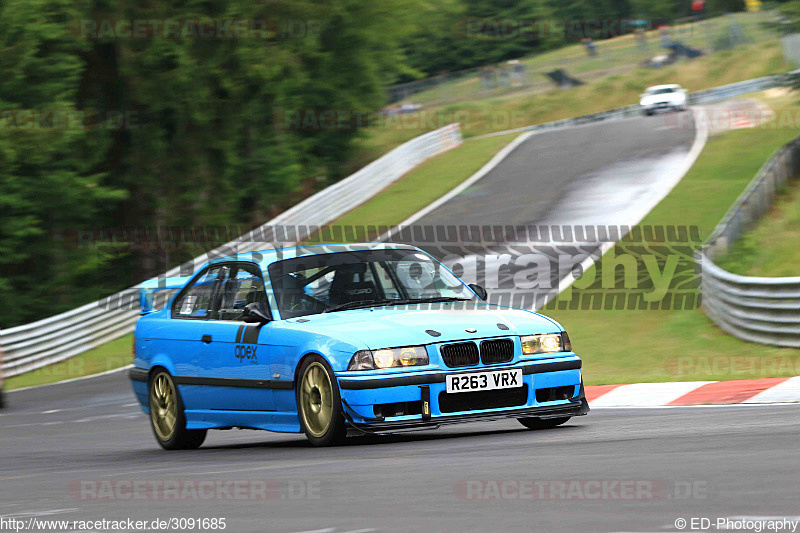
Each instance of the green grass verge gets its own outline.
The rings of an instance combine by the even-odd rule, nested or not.
[[[731,272],[743,275],[770,277],[797,277],[800,263],[800,208],[800,187],[795,181],[781,191],[769,213],[759,221],[755,229],[744,234],[727,255],[716,261],[720,266]]]
[[[800,375],[800,350],[771,347],[745,342],[726,334],[712,323],[700,309],[671,311],[657,310],[640,311],[547,309],[543,312],[562,323],[569,332],[577,351],[583,358],[587,384],[601,384],[701,380],[726,380]],[[710,139],[698,161],[677,187],[644,219],[643,225],[680,225],[697,226],[704,237],[708,236],[758,170],[774,151],[797,135],[799,131],[774,129],[769,123],[762,128],[728,132]],[[554,305],[568,306],[569,300],[565,294]]]
[[[521,59],[526,71],[527,84],[520,87],[498,87],[488,90],[477,71],[467,71],[464,75],[436,85],[429,89],[410,96],[403,101],[428,106],[545,91],[552,88],[552,83],[544,74],[556,69],[564,69],[570,74],[585,82],[592,82],[612,74],[623,74],[636,69],[638,65],[662,52],[658,29],[647,33],[648,47],[641,50],[632,34],[598,42],[600,52],[595,56],[588,56],[582,44],[567,46]],[[719,37],[726,35],[733,25],[738,25],[750,43],[759,43],[775,38],[775,34],[765,28],[764,22],[775,16],[765,13],[741,13],[733,15],[708,19],[704,21],[672,28],[672,37],[686,45],[700,49],[706,52],[712,51]]]
[[[348,164],[348,169],[354,171],[406,141],[423,133],[453,122],[461,122],[464,138],[604,111],[637,103],[641,92],[648,86],[666,83],[679,83],[693,92],[745,80],[788,71],[793,67],[785,61],[780,41],[775,39],[747,45],[691,60],[683,60],[673,65],[659,69],[635,68],[630,72],[605,76],[578,87],[567,90],[554,89],[539,93],[487,98],[474,98],[449,105],[426,107],[419,116],[411,115],[401,119],[394,117],[365,130],[356,154]]]
[[[786,185],[779,193],[773,206],[751,231],[744,233],[727,254],[717,259],[717,264],[731,272],[743,275],[770,277],[789,277],[798,276],[798,264],[800,264],[800,249],[797,245],[800,240],[800,185],[796,180]],[[798,96],[791,94],[776,100],[779,104],[778,121],[792,117],[792,127],[784,127],[775,131],[766,131],[762,134],[774,136],[776,147],[778,143],[787,143],[800,135],[800,124],[794,121],[800,116],[800,105],[797,101]]]
[[[69,359],[40,369],[7,379],[5,385],[7,390],[48,384],[75,378],[87,376],[119,368],[130,364],[132,360],[132,335],[128,334],[120,338]]]

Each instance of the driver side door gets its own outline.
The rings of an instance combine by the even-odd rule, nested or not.
[[[215,285],[207,318],[197,323],[203,349],[197,352],[194,364],[194,374],[181,380],[184,385],[191,385],[192,402],[196,409],[234,411],[275,411],[272,388],[275,384],[270,373],[271,366],[269,344],[271,324],[246,323],[243,319],[244,306],[249,303],[266,301],[263,278],[259,267],[253,263],[241,262],[221,263],[219,277]]]

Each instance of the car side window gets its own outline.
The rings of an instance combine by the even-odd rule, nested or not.
[[[185,288],[173,304],[172,316],[175,318],[188,318],[203,319],[208,318],[210,312],[212,308],[214,291],[220,272],[221,266],[215,266],[210,268],[203,274],[196,279],[189,287]]]
[[[221,296],[216,318],[220,320],[242,321],[245,306],[251,303],[259,303],[266,304],[266,298],[263,279],[259,269],[254,265],[239,264],[229,265],[227,276],[221,281]]]

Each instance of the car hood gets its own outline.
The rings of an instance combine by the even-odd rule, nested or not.
[[[536,313],[481,303],[469,309],[453,309],[449,304],[434,304],[422,309],[406,306],[372,308],[337,312],[306,316],[300,319],[287,320],[287,325],[326,336],[365,344],[371,349],[513,335],[525,335],[557,332],[563,329],[554,321]],[[439,336],[430,335],[427,330],[438,332]],[[508,329],[501,329],[501,324]]]

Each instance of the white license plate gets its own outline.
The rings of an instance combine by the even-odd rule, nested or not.
[[[504,370],[475,373],[446,375],[446,389],[447,393],[452,393],[469,392],[521,387],[523,385],[521,368]]]

